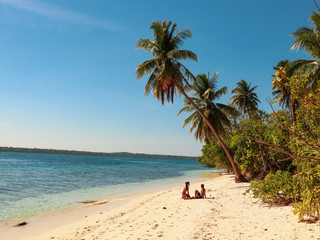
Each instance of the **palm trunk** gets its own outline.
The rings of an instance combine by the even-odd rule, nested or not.
[[[247,179],[245,179],[238,167],[236,163],[234,161],[233,157],[230,153],[223,141],[211,123],[208,119],[197,106],[188,96],[181,87],[177,85],[177,87],[179,90],[190,103],[196,110],[201,116],[205,121],[214,134],[220,144],[224,150],[229,159],[230,162],[232,166],[233,170],[235,174],[235,182],[247,182]]]
[[[248,106],[247,108],[246,106],[247,110],[247,111],[249,119],[251,119],[251,112]]]

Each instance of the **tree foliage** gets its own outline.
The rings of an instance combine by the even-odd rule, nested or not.
[[[202,151],[202,156],[198,157],[198,162],[202,164],[204,166],[212,168],[215,167],[219,169],[226,169],[228,172],[232,172],[232,167],[229,160],[221,146],[218,143],[214,142],[209,142],[203,146]]]

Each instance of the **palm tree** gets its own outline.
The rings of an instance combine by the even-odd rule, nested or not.
[[[253,91],[259,86],[255,86],[251,88],[251,82],[249,85],[245,80],[241,80],[241,81],[237,83],[235,88],[232,91],[232,93],[237,94],[229,98],[233,100],[232,103],[233,105],[238,107],[239,111],[242,111],[245,116],[247,114],[250,119],[253,113],[257,112],[259,100],[256,93]],[[264,144],[260,143],[259,144],[260,150],[263,161],[264,168],[264,172],[268,171],[270,166],[268,163],[267,155],[264,146]]]
[[[233,100],[232,103],[233,105],[238,107],[238,109],[249,116],[257,110],[258,103],[260,102],[258,98],[256,93],[254,93],[254,90],[259,86],[255,86],[251,88],[251,82],[248,86],[248,83],[244,80],[242,80],[236,84],[237,86],[233,89],[231,93],[236,94],[229,99]]]
[[[151,73],[145,88],[145,94],[153,93],[154,97],[161,101],[163,105],[165,100],[173,103],[175,93],[177,92],[183,95],[198,112],[206,122],[214,134],[225,151],[234,169],[236,181],[246,181],[234,161],[232,156],[211,123],[192,100],[188,96],[185,91],[186,87],[190,87],[188,80],[194,80],[195,78],[187,68],[178,61],[190,59],[196,61],[197,61],[199,57],[191,51],[178,49],[182,46],[184,39],[192,37],[192,34],[190,30],[184,29],[178,31],[175,23],[163,21],[162,23],[158,21],[154,21],[150,27],[153,31],[153,40],[145,39],[139,39],[136,48],[144,49],[152,54],[153,58],[142,63],[137,66],[136,69],[137,78],[140,79],[145,75]]]
[[[291,75],[299,70],[300,70],[300,74],[305,74],[303,73],[309,72],[311,75],[310,80],[310,84],[312,88],[316,87],[317,83],[320,79],[320,61],[319,63],[320,57],[320,13],[313,12],[310,18],[310,20],[314,27],[313,28],[309,27],[302,27],[291,34],[295,37],[295,40],[291,48],[291,49],[295,50],[299,50],[301,49],[306,51],[315,60],[307,60],[301,59],[291,62],[291,66],[288,72]]]
[[[181,50],[179,49],[182,44],[184,39],[193,37],[192,36],[191,30],[183,29],[174,35],[177,30],[177,25],[169,21],[168,24],[164,20],[163,23],[156,21],[152,23],[150,28],[154,31],[154,40],[152,41],[148,39],[139,39],[136,48],[139,48],[151,53],[155,57],[138,65],[136,69],[137,78],[140,79],[146,74],[151,73],[145,88],[145,94],[148,95],[151,91],[156,98],[164,104],[165,99],[173,103],[174,98],[174,94],[178,89],[181,93],[180,88],[183,90],[185,84],[189,85],[187,80],[195,78],[194,77],[187,68],[178,61],[182,59],[185,60],[190,59],[195,61],[199,61],[197,55],[191,51],[187,50]],[[172,24],[171,30],[169,29]]]
[[[196,77],[196,81],[191,82],[191,92],[193,96],[191,99],[199,108],[213,125],[217,132],[220,136],[225,134],[225,126],[230,126],[231,124],[225,113],[233,114],[234,108],[220,103],[214,103],[218,99],[227,93],[227,87],[224,87],[218,90],[217,89],[217,81],[218,73],[217,71],[211,79],[209,74],[198,74]],[[207,124],[198,112],[194,108],[190,103],[190,102],[185,99],[184,102],[185,107],[180,110],[178,114],[179,115],[183,112],[193,112],[184,122],[183,128],[184,127],[191,123],[190,134],[194,129],[195,131],[194,137],[198,140],[203,141],[203,140],[207,142],[212,136],[212,132],[209,128]]]
[[[312,24],[313,24],[314,28],[308,27],[302,27],[291,34],[296,38],[292,46],[292,49],[302,49],[304,50],[311,55],[311,57],[316,59],[320,59],[320,41],[319,43],[320,37],[320,14],[315,12],[313,12],[309,19]]]
[[[289,61],[290,60],[283,60],[278,63],[277,66],[273,67],[273,69],[277,71],[276,72],[274,76],[273,74],[274,80],[272,81],[273,87],[271,88],[275,91],[271,92],[275,99],[279,101],[279,106],[280,104],[283,108],[287,108],[290,109],[292,118],[293,124],[296,124],[296,108],[298,107],[298,103],[296,99],[293,99],[290,88],[288,85],[289,80],[290,82],[290,77],[288,73],[289,72],[291,67],[292,67]]]

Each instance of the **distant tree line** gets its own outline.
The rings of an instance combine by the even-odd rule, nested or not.
[[[37,153],[56,154],[77,155],[84,155],[103,156],[107,156],[126,157],[147,158],[169,159],[175,159],[192,160],[196,160],[196,157],[184,156],[173,155],[151,154],[138,153],[120,152],[111,153],[95,152],[85,151],[65,150],[47,149],[31,148],[9,147],[0,147],[0,152],[10,152],[31,153]]]

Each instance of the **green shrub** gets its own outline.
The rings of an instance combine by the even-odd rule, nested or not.
[[[298,214],[300,221],[307,221],[314,222],[319,220],[320,204],[320,165],[311,166],[314,164],[309,164],[307,163],[302,169],[297,176],[297,178],[300,184],[301,190],[301,201],[294,203],[294,214]],[[299,165],[302,165],[300,161]]]
[[[281,171],[279,170],[275,173],[271,173],[267,175],[265,179],[259,181],[257,180],[252,181],[250,186],[246,193],[252,192],[254,198],[260,198],[264,202],[272,204],[282,204],[287,205],[296,201],[300,198],[298,188],[299,190],[299,185],[296,178],[291,176],[291,173],[287,171]]]
[[[202,148],[202,156],[198,157],[197,160],[199,163],[206,167],[215,167],[218,169],[226,169],[228,172],[233,170],[230,162],[225,152],[219,143],[215,142],[207,142]]]
[[[238,133],[233,136],[232,136],[230,145],[231,149],[234,149],[234,159],[239,165],[242,172],[243,173],[252,173],[259,172],[263,171],[263,164],[259,147],[259,144],[254,141],[246,136],[242,133]]]

